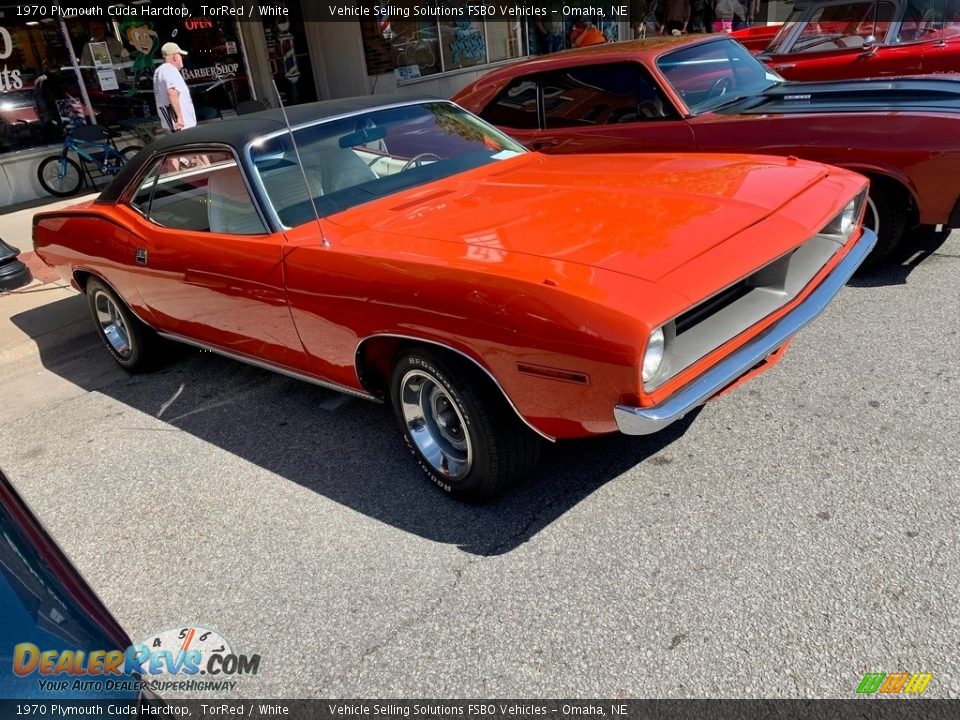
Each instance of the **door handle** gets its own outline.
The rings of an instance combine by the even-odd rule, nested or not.
[[[531,143],[531,145],[534,150],[538,150],[543,148],[555,146],[559,144],[559,141],[555,139],[546,139],[544,140],[536,140]]]
[[[144,248],[136,248],[135,259],[137,264],[143,266],[147,265],[147,250]]]

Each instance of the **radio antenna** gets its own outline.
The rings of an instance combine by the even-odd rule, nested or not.
[[[941,4],[940,38],[939,42],[936,47],[946,47],[945,34],[947,19],[947,0],[943,0]]]
[[[279,106],[290,137],[296,159],[297,164],[300,170],[310,204],[319,230],[321,234],[322,244],[324,247],[328,247],[330,243],[325,237],[311,187],[299,151],[294,132],[290,123],[275,80],[274,78],[272,82]]]

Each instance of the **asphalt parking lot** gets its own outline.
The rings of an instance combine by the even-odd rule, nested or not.
[[[183,623],[218,629],[241,652],[261,654],[260,672],[238,680],[235,697],[852,697],[864,672],[933,672],[925,697],[960,697],[960,469],[960,232],[926,241],[920,252],[853,281],[821,318],[800,335],[780,365],[659,436],[565,443],[550,449],[530,480],[496,502],[480,507],[460,506],[426,483],[407,453],[388,409],[184,347],[154,373],[131,377],[114,364],[95,336],[82,296],[50,284],[0,298],[0,464],[135,641]]]

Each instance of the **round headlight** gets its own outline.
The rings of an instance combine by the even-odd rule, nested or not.
[[[845,207],[841,214],[839,223],[840,225],[840,235],[848,235],[852,230],[855,222],[856,214],[856,202],[854,199]]]
[[[857,214],[857,200],[855,199],[850,201],[838,215],[826,226],[822,232],[828,235],[846,237],[851,233],[855,225]]]
[[[659,370],[663,361],[665,344],[663,328],[658,328],[650,334],[643,360],[642,377],[643,382],[649,382],[656,374]]]

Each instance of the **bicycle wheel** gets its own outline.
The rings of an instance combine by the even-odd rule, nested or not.
[[[139,151],[143,149],[143,145],[131,145],[123,148],[119,151],[121,156],[123,156],[125,163],[130,161]]]
[[[38,168],[38,180],[46,192],[57,197],[66,197],[76,194],[82,185],[83,177],[81,167],[74,161],[61,154],[48,157],[41,162]]]

